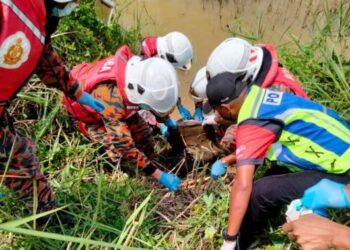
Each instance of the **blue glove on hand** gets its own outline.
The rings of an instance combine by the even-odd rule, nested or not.
[[[218,160],[212,165],[211,170],[211,178],[214,180],[219,179],[217,178],[225,174],[227,169],[228,164],[226,163],[222,163],[221,160]]]
[[[177,106],[179,112],[183,120],[189,120],[193,119],[189,111],[181,104]]]
[[[200,107],[196,107],[195,110],[194,115],[194,119],[198,121],[203,121],[204,118],[202,113],[202,109]]]
[[[350,204],[349,200],[345,191],[345,185],[327,179],[323,179],[313,186],[307,189],[304,193],[301,199],[302,203],[305,207],[309,209],[316,210],[326,208],[350,208]]]
[[[160,130],[161,134],[165,137],[168,138],[169,136],[168,126],[163,123],[162,125],[161,123]]]
[[[177,124],[175,120],[171,118],[167,119],[164,123],[165,125],[173,129],[177,129]]]
[[[176,174],[162,172],[159,179],[159,182],[166,187],[169,188],[170,191],[175,191],[179,189],[180,187],[181,181],[182,180],[175,175]]]
[[[93,97],[89,94],[85,92],[81,93],[83,94],[76,100],[81,104],[82,104],[86,105],[90,107],[98,112],[102,112],[104,109],[104,107],[102,103],[98,100]]]
[[[315,209],[317,210],[313,210],[313,214],[314,213],[325,218],[328,218],[328,215],[326,211],[324,210],[326,209]]]

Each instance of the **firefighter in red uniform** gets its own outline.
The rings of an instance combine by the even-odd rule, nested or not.
[[[288,92],[304,98],[308,98],[301,85],[287,69],[283,68],[278,61],[277,52],[274,46],[269,44],[253,46],[245,40],[240,38],[228,38],[222,42],[219,46],[214,49],[209,58],[206,67],[207,78],[210,79],[223,72],[229,72],[241,75],[241,79],[249,84],[255,84],[262,87],[284,92]],[[235,162],[235,155],[230,155],[216,161],[213,165],[211,169],[212,178],[216,179],[221,175],[225,174],[227,166]],[[235,135],[236,125],[234,124],[227,128],[221,144],[231,152],[235,151]],[[225,122],[217,112],[214,119],[218,124]],[[208,109],[208,103],[205,103],[205,108]]]
[[[166,35],[161,37],[147,37],[142,41],[141,46],[141,55],[151,57],[158,56],[166,60],[172,64],[176,68],[182,70],[190,70],[193,56],[193,49],[191,44],[189,40],[183,33],[177,32],[171,32]]]
[[[141,46],[141,55],[152,57],[157,56],[163,58],[169,62],[177,69],[186,71],[190,70],[192,62],[193,56],[193,49],[190,41],[187,36],[180,32],[170,32],[164,36],[158,37],[147,37],[142,41]],[[193,119],[191,114],[181,103],[180,97],[177,106],[178,110],[181,116],[184,120],[188,120]],[[167,128],[163,125],[161,129],[163,135],[167,134]]]
[[[21,88],[30,78],[32,74],[36,73],[46,85],[60,89],[80,102],[87,104],[100,111],[99,102],[86,93],[82,92],[78,85],[70,76],[62,61],[52,47],[50,37],[56,28],[58,23],[59,17],[68,14],[73,10],[77,3],[71,0],[43,0],[33,1],[11,0],[0,0],[0,22],[1,26],[0,41],[0,138],[0,175],[3,179],[3,183],[10,189],[14,191],[17,197],[26,202],[28,208],[32,209],[33,199],[33,183],[36,181],[39,212],[50,209],[55,206],[55,199],[51,188],[45,176],[41,173],[34,143],[28,138],[16,134],[11,119],[6,111],[6,106]]]
[[[164,172],[158,169],[153,159],[154,155],[152,132],[149,126],[137,112],[142,109],[150,111],[159,117],[166,117],[174,108],[177,102],[179,85],[175,70],[171,64],[161,58],[143,58],[132,54],[125,44],[118,49],[116,53],[95,63],[83,63],[73,67],[72,74],[81,84],[83,89],[94,97],[100,100],[104,107],[104,111],[100,113],[95,112],[91,109],[79,104],[66,95],[63,101],[69,112],[77,121],[78,128],[87,136],[94,141],[103,145],[111,160],[116,163],[122,158],[131,162],[141,169],[147,175],[151,175],[172,191],[178,190],[181,180],[173,174]],[[171,118],[165,120],[165,124],[171,129],[176,129],[176,125]]]

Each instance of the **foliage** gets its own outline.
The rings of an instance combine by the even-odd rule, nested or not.
[[[69,66],[72,66],[83,61],[88,61],[90,62],[111,54],[115,52],[118,47],[123,44],[128,44],[132,49],[136,49],[141,37],[140,36],[139,27],[136,27],[132,30],[126,31],[116,22],[110,25],[106,25],[98,20],[96,17],[94,9],[94,1],[88,0],[82,0],[80,4],[79,8],[70,15],[60,20],[59,30],[53,35],[54,47],[58,50],[60,54],[67,62]]]
[[[0,201],[0,250],[7,249],[105,249],[112,244],[147,249],[217,249],[222,242],[221,233],[226,224],[228,213],[229,183],[228,179],[215,182],[201,181],[193,188],[185,189],[174,194],[165,192],[156,182],[141,176],[130,177],[122,172],[119,165],[111,164],[105,154],[100,154],[100,146],[89,142],[75,130],[70,119],[64,112],[59,112],[59,93],[55,90],[49,89],[37,84],[39,79],[33,78],[18,100],[14,102],[10,110],[16,120],[16,128],[21,134],[34,135],[37,141],[39,158],[43,172],[50,177],[50,182],[55,191],[59,205],[68,205],[65,209],[73,216],[75,225],[69,228],[58,225],[47,225],[40,229],[41,234],[32,222],[35,217],[31,217],[21,202],[13,198],[12,193],[0,186],[0,191],[5,196]],[[295,74],[304,85],[311,97],[336,110],[349,122],[350,94],[348,80],[350,73],[349,62],[338,49],[338,44],[348,39],[349,32],[350,4],[342,1],[339,9],[330,11],[325,5],[324,14],[328,21],[319,27],[320,32],[309,42],[304,44],[294,39],[297,49],[279,48],[282,63]],[[60,23],[59,29],[53,38],[54,45],[70,66],[85,60],[92,61],[114,52],[119,45],[125,43],[131,44],[134,50],[140,39],[139,26],[130,31],[125,31],[117,24],[106,26],[94,18],[93,0],[83,0],[79,9]],[[271,226],[263,237],[256,242],[256,246],[260,248],[265,246],[269,249],[293,248],[278,228]],[[331,211],[330,215],[338,221],[349,222],[347,217]],[[246,36],[256,39],[251,34]]]
[[[310,96],[310,98],[316,100],[324,105],[337,111],[345,120],[350,121],[350,87],[348,81],[350,74],[350,61],[339,55],[337,49],[328,43],[328,45],[317,45],[313,43],[301,46],[299,51],[293,52],[287,49],[281,49],[281,57],[284,65],[294,73],[303,84]]]
[[[333,10],[328,8],[328,4],[324,6],[324,11],[320,14],[326,17],[326,21],[323,25],[319,24],[319,32],[314,35],[313,39],[307,43],[302,44],[292,35],[292,39],[295,43],[298,49],[294,50],[286,48],[280,48],[281,60],[284,66],[293,72],[304,86],[311,98],[335,110],[346,120],[350,123],[350,87],[349,83],[350,71],[350,61],[348,57],[348,40],[350,33],[349,24],[347,21],[350,17],[350,3],[347,1],[340,1],[339,8]]]

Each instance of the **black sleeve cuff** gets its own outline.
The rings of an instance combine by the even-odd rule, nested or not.
[[[228,234],[226,228],[223,232],[223,236],[224,240],[231,241],[236,241],[238,236],[238,234],[234,235],[230,235]]]
[[[151,162],[142,168],[142,172],[147,176],[149,176],[153,174],[156,170],[157,169]]]
[[[72,85],[71,89],[68,90],[68,92],[66,92],[67,95],[74,100],[76,100],[75,93],[76,95],[77,90],[79,87],[79,86],[78,82],[76,82]]]

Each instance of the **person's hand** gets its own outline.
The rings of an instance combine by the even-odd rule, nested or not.
[[[296,220],[285,224],[282,226],[282,230],[287,234],[289,239],[295,241],[302,249],[307,250],[318,250],[334,248],[341,249],[347,249],[334,242],[344,242],[348,241],[349,229],[345,226],[335,223],[328,219],[319,216],[314,214],[308,214],[300,217]]]
[[[236,246],[236,241],[224,241],[220,249],[221,250],[234,250]]]
[[[169,136],[168,126],[166,126],[163,122],[160,126],[160,131],[162,135],[166,138],[170,137]]]
[[[177,124],[175,120],[171,118],[168,118],[164,123],[164,124],[172,129],[177,129]]]
[[[77,100],[78,103],[86,105],[90,107],[98,112],[102,112],[105,109],[103,104],[97,99],[93,97],[89,94],[87,92],[83,92]]]
[[[170,189],[169,190],[173,192],[174,191],[178,190],[180,188],[181,180],[181,179],[176,176],[176,175],[172,173],[168,173],[162,172],[159,179],[159,182],[166,187]]]
[[[215,115],[215,122],[218,124],[222,125],[229,126],[235,123],[232,121],[231,121],[224,119],[216,110]]]
[[[326,208],[350,208],[350,204],[349,200],[345,191],[345,185],[327,179],[323,179],[313,186],[309,188],[305,191],[301,199],[302,205],[309,209],[316,210]]]
[[[217,178],[225,174],[228,164],[226,163],[224,163],[220,160],[218,160],[212,165],[211,170],[211,178],[214,180],[219,179]]]
[[[195,110],[194,115],[194,119],[198,121],[203,121],[204,118],[202,113],[202,109],[200,107],[196,107]]]
[[[193,119],[193,118],[189,111],[181,104],[177,106],[179,112],[181,117],[182,117],[183,120],[189,120]]]

